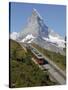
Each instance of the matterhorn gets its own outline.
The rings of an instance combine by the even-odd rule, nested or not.
[[[31,16],[28,17],[28,19],[27,21],[26,19],[27,23],[24,28],[24,29],[17,33],[12,33],[14,32],[11,33],[10,38],[18,41],[19,42],[26,43],[24,42],[29,43],[34,43],[40,46],[40,47],[44,47],[43,48],[48,50],[51,51],[58,53],[58,52],[64,55],[63,47],[64,49],[65,47],[65,42],[64,38],[57,33],[53,30],[49,28],[50,27],[46,25],[43,18],[42,17],[38,12],[37,10],[33,8],[33,10]]]

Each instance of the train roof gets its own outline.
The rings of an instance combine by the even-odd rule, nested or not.
[[[39,59],[42,59],[43,58],[41,54],[36,50],[32,50],[33,54]]]

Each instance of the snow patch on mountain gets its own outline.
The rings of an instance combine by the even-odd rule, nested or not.
[[[10,35],[10,39],[16,40],[18,37],[19,36],[17,32],[12,32]]]
[[[31,43],[33,40],[34,39],[36,38],[31,34],[28,35],[19,42],[24,42]]]
[[[50,35],[49,34],[49,38],[43,37],[42,38],[46,41],[50,42],[56,45],[56,46],[64,48],[65,46],[65,41],[64,40],[59,38],[60,37],[54,37]]]

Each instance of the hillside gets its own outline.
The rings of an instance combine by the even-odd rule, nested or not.
[[[32,59],[32,55],[30,51],[25,52],[24,48],[23,50],[22,48],[18,43],[12,40],[10,40],[10,66],[9,64],[10,70],[10,74],[9,87],[13,87],[11,88],[16,87],[25,87],[40,86],[44,86],[55,85],[56,83],[51,81],[50,79],[47,71],[45,72],[42,71],[31,59]]]

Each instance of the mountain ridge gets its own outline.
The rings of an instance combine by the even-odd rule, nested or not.
[[[30,16],[26,26],[27,27],[23,28],[25,29],[18,33],[18,37],[16,33],[15,41],[16,40],[17,40],[24,43],[24,42],[29,43],[27,41],[30,39],[26,37],[29,37],[27,36],[31,37],[30,40],[31,40],[30,43],[33,42],[40,45],[40,46],[53,51],[56,52],[56,48],[60,48],[62,53],[64,46],[65,48],[65,42],[63,38],[64,37],[62,37],[57,33],[54,31],[50,29],[49,28],[44,22],[44,20],[41,15],[37,12],[37,10],[33,8],[32,15]],[[51,49],[51,45],[54,49],[55,46],[55,49],[53,50]],[[32,38],[31,36],[32,34]]]

